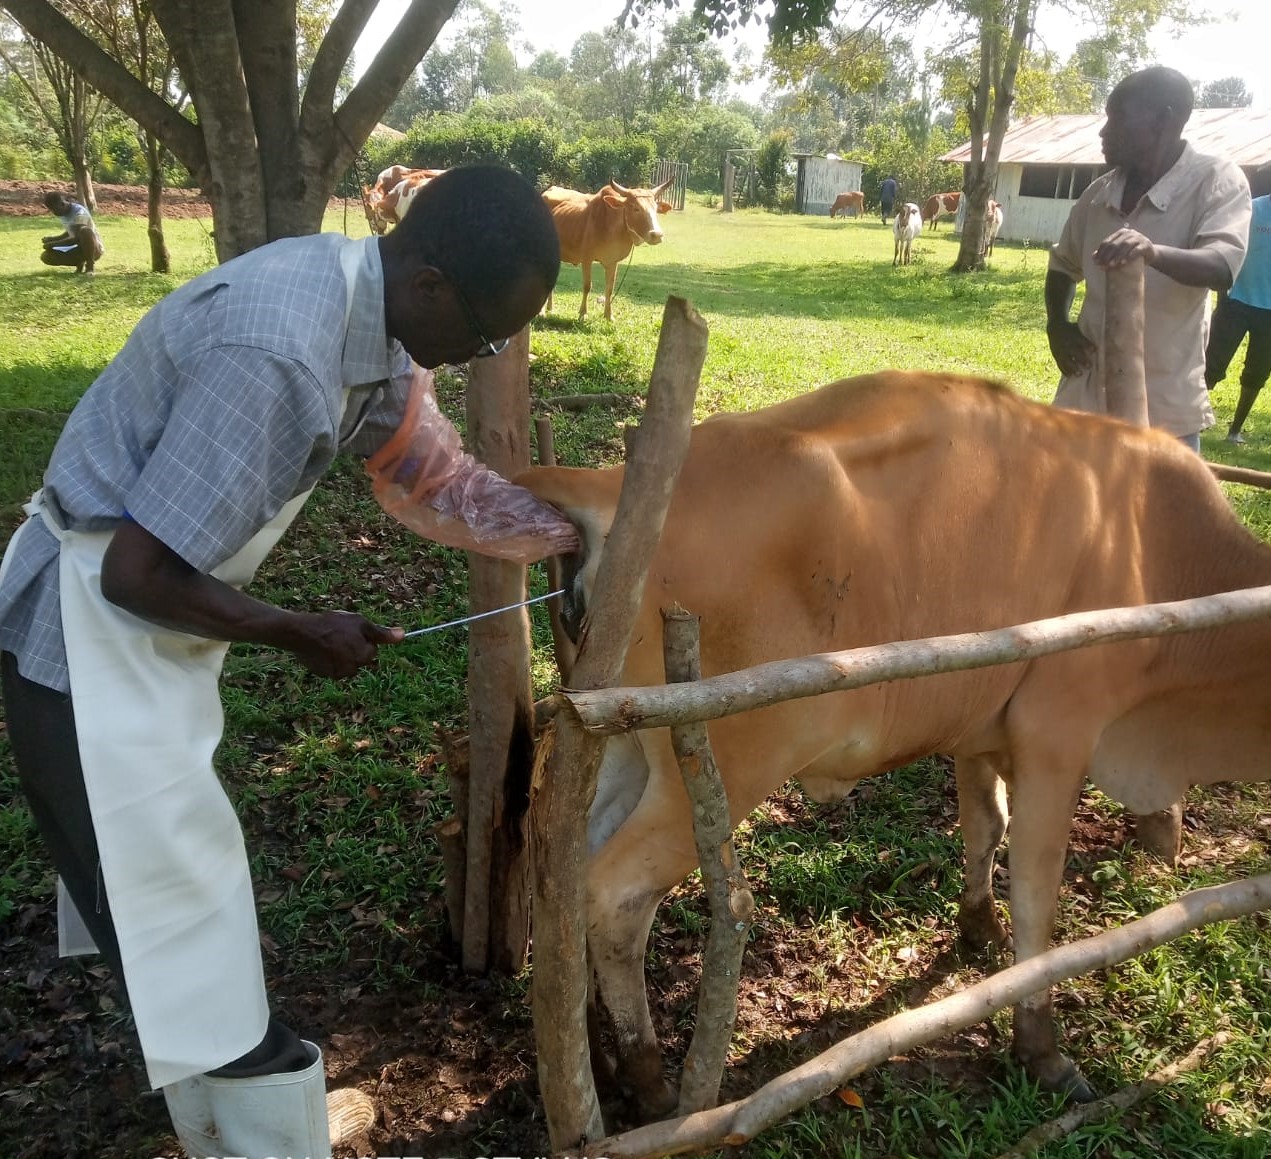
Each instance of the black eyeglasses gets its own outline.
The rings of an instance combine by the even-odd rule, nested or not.
[[[466,317],[473,332],[480,340],[482,344],[472,356],[474,358],[485,358],[497,355],[507,348],[510,338],[493,341],[487,338],[483,332],[472,308],[456,282],[452,278],[446,277]]]

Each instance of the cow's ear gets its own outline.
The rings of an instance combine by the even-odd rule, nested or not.
[[[625,199],[619,195],[612,193],[606,193],[602,195],[605,203],[612,208],[622,208],[625,203]]]
[[[657,210],[659,214],[665,214],[673,211],[673,205],[665,201],[659,201],[657,204]]]

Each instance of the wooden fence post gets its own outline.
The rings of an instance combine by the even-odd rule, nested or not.
[[[469,770],[466,873],[462,952],[464,970],[480,974],[491,968],[512,974],[524,965],[528,940],[528,849],[523,834],[533,756],[533,714],[528,613],[523,609],[472,623],[468,638]],[[529,467],[529,328],[515,335],[502,355],[470,362],[467,396],[468,447],[477,459],[508,479]],[[517,564],[468,552],[470,610],[475,613],[524,600],[527,572]]]
[[[738,860],[732,836],[733,824],[730,805],[704,723],[691,723],[671,728],[672,744],[692,807],[694,832],[703,882],[710,902],[711,924],[703,954],[694,1034],[683,1068],[677,1112],[681,1116],[715,1106],[736,1020],[741,963],[754,912],[754,900]],[[701,679],[699,619],[677,605],[664,612],[664,662],[668,683]]]
[[[586,825],[605,741],[585,734],[570,712],[558,713],[551,734],[555,741],[542,776],[536,767],[531,809],[534,903],[533,1014],[540,1086],[554,1153],[574,1153],[604,1133],[590,1061],[586,1013],[590,974],[586,949]],[[648,570],[688,442],[694,400],[707,347],[707,325],[686,301],[668,298],[643,421],[630,445],[625,477],[614,522],[599,564],[586,632],[580,643],[571,683],[583,687],[602,687],[620,676]]]

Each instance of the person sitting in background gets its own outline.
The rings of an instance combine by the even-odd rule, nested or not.
[[[64,228],[61,234],[42,238],[43,251],[40,259],[45,264],[56,266],[74,266],[77,273],[93,274],[96,260],[102,256],[104,248],[89,211],[81,204],[54,190],[44,195],[43,202],[47,209],[59,218]]]
[[[1205,380],[1210,390],[1223,380],[1234,356],[1246,334],[1249,338],[1241,380],[1241,391],[1226,438],[1228,442],[1239,444],[1246,442],[1241,430],[1259,393],[1271,376],[1271,163],[1255,171],[1251,185],[1252,215],[1246,259],[1230,290],[1220,295],[1211,323],[1206,351]]]

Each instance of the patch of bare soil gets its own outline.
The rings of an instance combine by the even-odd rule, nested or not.
[[[0,215],[17,216],[47,216],[48,212],[42,203],[43,194],[50,191],[59,191],[75,197],[75,189],[68,184],[54,181],[38,182],[3,180],[0,184]],[[147,187],[97,184],[94,188],[98,215],[147,216]],[[167,218],[211,217],[210,205],[199,190],[179,189],[165,189],[163,197],[163,214]]]

